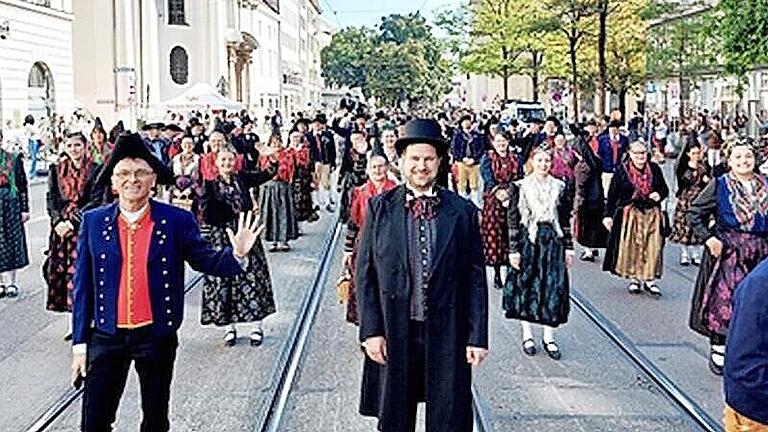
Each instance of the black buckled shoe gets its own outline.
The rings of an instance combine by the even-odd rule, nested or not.
[[[532,339],[528,339],[524,340],[522,345],[523,347],[523,351],[526,355],[530,356],[534,356],[537,352],[535,344],[535,341]]]
[[[550,358],[554,360],[561,360],[561,353],[558,346],[554,341],[546,342],[542,340],[542,344],[545,351]]]

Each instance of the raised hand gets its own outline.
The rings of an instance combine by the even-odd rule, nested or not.
[[[247,213],[240,213],[237,228],[236,234],[229,228],[226,229],[229,239],[233,249],[233,254],[237,257],[245,257],[252,248],[265,228],[264,224],[260,224],[260,217],[249,210]]]

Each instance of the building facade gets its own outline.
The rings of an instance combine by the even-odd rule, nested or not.
[[[25,116],[31,114],[39,122],[56,114],[70,115],[75,105],[73,77],[72,31],[74,18],[71,0],[0,0],[0,77],[0,127],[7,129],[19,128]]]
[[[305,92],[304,80],[313,73],[319,74],[319,66],[312,72],[309,63],[302,61],[305,47],[319,47],[318,43],[311,43],[308,22],[310,11],[317,17],[322,12],[312,0],[78,0],[75,6],[76,23],[75,34],[76,92],[82,103],[94,114],[111,123],[119,119],[131,124],[163,118],[167,108],[166,102],[181,95],[197,83],[205,83],[258,116],[280,109],[287,112],[299,109],[303,104],[310,102],[311,92]]]

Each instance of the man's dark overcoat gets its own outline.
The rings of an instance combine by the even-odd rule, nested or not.
[[[434,266],[427,293],[426,346],[426,366],[427,432],[470,432],[472,427],[471,367],[466,360],[466,346],[488,347],[487,315],[488,304],[483,252],[476,209],[470,202],[447,190],[438,188],[440,203],[437,209]],[[371,200],[361,235],[360,249],[356,264],[356,273],[361,321],[360,334],[361,342],[372,336],[384,336],[387,341],[388,358],[386,367],[380,366],[366,357],[362,387],[360,412],[364,415],[378,417],[380,429],[385,432],[406,430],[406,403],[409,383],[414,381],[408,376],[410,303],[410,291],[407,243],[407,217],[405,186],[400,186]]]

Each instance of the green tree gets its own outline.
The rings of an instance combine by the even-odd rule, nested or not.
[[[611,13],[607,25],[607,36],[605,50],[606,69],[605,74],[605,88],[617,94],[619,101],[619,109],[623,118],[627,118],[626,113],[625,98],[628,93],[635,90],[646,78],[646,50],[645,37],[647,29],[647,21],[636,18],[641,15],[646,6],[646,0],[623,0]]]
[[[677,77],[681,101],[678,115],[683,119],[685,110],[684,101],[688,99],[690,88],[695,86],[697,76],[717,65],[718,48],[719,44],[717,33],[708,30],[714,21],[713,10],[696,5],[692,11],[689,6],[685,8],[674,2],[658,0],[648,4],[645,16],[658,21],[648,29],[646,54],[648,76],[658,79]]]
[[[720,40],[723,63],[726,73],[736,76],[742,83],[748,70],[759,64],[768,64],[768,6],[763,0],[721,0],[713,12],[715,28]]]
[[[590,36],[590,29],[596,14],[595,0],[543,0],[543,7],[548,11],[549,16],[541,20],[534,29],[541,32],[552,32],[560,34],[564,39],[567,45],[568,56],[570,63],[570,71],[572,114],[572,118],[578,118],[579,110],[579,63],[578,56],[586,39]]]
[[[333,36],[330,44],[321,51],[321,66],[323,75],[329,85],[346,86],[352,88],[358,87],[362,89],[363,93],[367,93],[367,81],[366,70],[368,57],[374,48],[375,40],[375,34],[371,29],[364,27],[350,27],[341,30]]]
[[[329,46],[323,49],[321,56],[323,73],[331,85],[360,87],[366,97],[374,96],[383,104],[392,106],[403,103],[411,105],[434,103],[450,89],[450,64],[443,56],[446,47],[432,34],[432,29],[419,13],[404,15],[395,14],[383,17],[376,31],[364,27],[344,29],[333,37]]]

